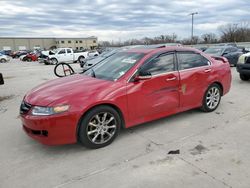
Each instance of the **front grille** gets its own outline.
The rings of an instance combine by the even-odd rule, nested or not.
[[[36,135],[37,136],[41,136],[48,137],[48,131],[46,130],[34,130],[27,127],[23,125],[24,130],[29,134]]]
[[[27,114],[31,108],[32,106],[24,101],[22,101],[20,108],[20,114]]]

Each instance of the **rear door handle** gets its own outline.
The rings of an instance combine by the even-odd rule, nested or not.
[[[204,72],[206,73],[211,72],[211,69],[205,69]]]
[[[177,77],[170,77],[172,78],[167,78],[166,81],[173,81],[177,79]]]

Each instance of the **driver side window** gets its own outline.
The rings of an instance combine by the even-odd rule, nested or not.
[[[144,72],[148,72],[152,74],[150,75],[156,75],[169,72],[174,71],[174,53],[169,53],[171,54],[165,54],[161,55],[158,57],[152,60],[144,65],[143,64],[142,71]]]
[[[65,54],[65,49],[64,49],[60,51],[59,52],[58,54]]]

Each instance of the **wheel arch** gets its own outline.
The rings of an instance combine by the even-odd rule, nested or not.
[[[0,61],[5,60],[3,61],[8,61],[4,58],[0,58]]]
[[[55,57],[51,57],[50,60],[54,59],[58,61],[59,60]]]
[[[218,81],[216,81],[211,84],[209,85],[216,84],[221,88],[221,94],[223,97],[224,91],[224,89],[222,83]]]
[[[85,60],[85,56],[84,55],[80,55],[78,58],[78,62],[82,56]]]
[[[76,132],[76,137],[78,141],[78,134],[79,130],[78,132],[81,123],[86,114],[91,110],[97,107],[102,106],[108,106],[112,108],[117,111],[121,119],[121,128],[124,129],[125,127],[125,123],[124,116],[122,112],[118,106],[111,103],[100,103],[102,104],[98,104],[91,107],[86,110],[81,116],[78,122]]]

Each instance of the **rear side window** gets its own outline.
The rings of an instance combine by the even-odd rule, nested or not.
[[[69,49],[67,49],[67,53],[71,53],[71,50]]]
[[[172,53],[170,54],[165,54],[161,55],[158,57],[152,60],[146,64],[142,67],[142,70],[146,72],[150,72],[153,75],[155,75],[168,72],[174,71],[174,54]]]
[[[210,64],[208,60],[204,57],[201,55],[196,53],[184,52],[179,52],[178,54],[177,52],[179,65],[179,70],[184,70],[194,68],[205,66],[206,66]]]

